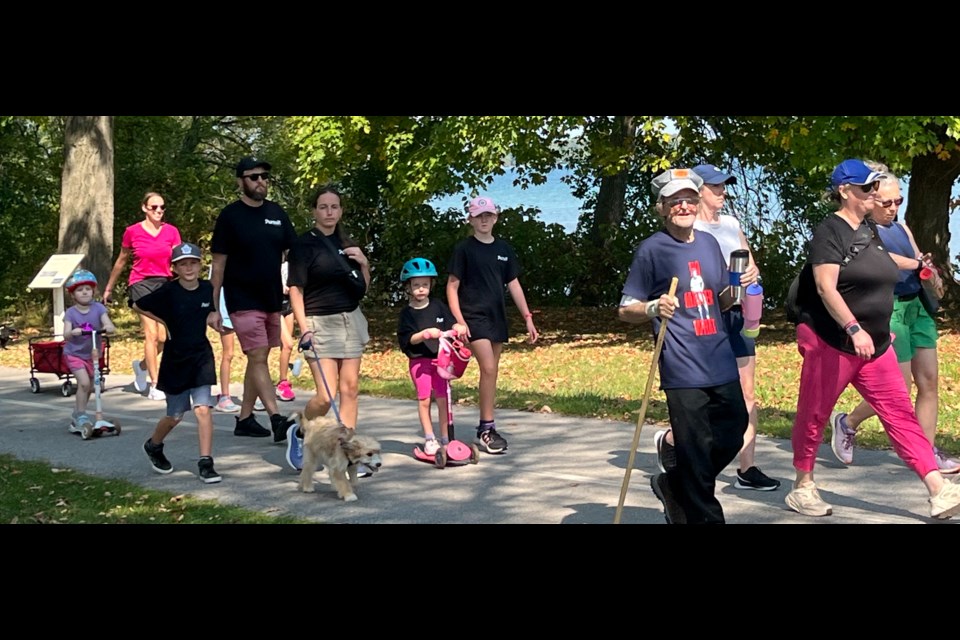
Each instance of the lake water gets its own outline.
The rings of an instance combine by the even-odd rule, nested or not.
[[[493,199],[496,204],[503,208],[523,207],[538,207],[541,211],[540,219],[546,223],[557,223],[562,225],[569,234],[575,230],[581,210],[581,202],[571,194],[570,188],[560,179],[569,172],[562,170],[556,170],[550,173],[546,183],[522,189],[513,185],[515,174],[509,168],[504,175],[496,177],[491,184],[481,192]],[[955,261],[960,249],[960,215],[953,215],[949,227],[951,233],[950,252]],[[465,212],[465,201],[463,195],[456,195],[434,200],[430,204],[436,207],[447,208],[454,208]],[[901,181],[901,189],[904,196],[909,198],[909,182]],[[954,188],[954,197],[960,197],[960,184]],[[901,212],[906,210],[906,201],[901,208]]]

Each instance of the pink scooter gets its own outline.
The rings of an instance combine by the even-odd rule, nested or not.
[[[477,444],[468,444],[455,439],[452,394],[450,381],[460,378],[464,373],[472,355],[471,351],[458,340],[458,333],[454,330],[449,330],[442,333],[439,339],[440,348],[436,362],[438,374],[448,381],[447,390],[448,421],[447,426],[449,441],[447,445],[442,445],[435,455],[429,455],[419,446],[414,447],[413,454],[417,460],[431,463],[441,469],[447,466],[459,466],[465,464],[478,464],[480,455]]]

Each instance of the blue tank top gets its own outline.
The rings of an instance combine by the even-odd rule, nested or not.
[[[900,224],[893,222],[889,226],[877,225],[878,232],[881,240],[889,253],[910,258],[914,258],[914,251],[906,232]],[[921,285],[917,272],[913,270],[900,270],[898,280],[894,290],[894,296],[901,296],[919,293]]]

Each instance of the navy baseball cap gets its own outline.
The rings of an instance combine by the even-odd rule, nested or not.
[[[262,167],[268,171],[271,171],[271,165],[254,157],[243,157],[236,167],[236,177],[243,177],[244,172],[258,167]]]
[[[195,244],[187,242],[176,245],[172,250],[171,259],[171,263],[175,263],[181,260],[190,258],[199,260],[202,259],[202,253],[200,248]]]
[[[692,169],[703,181],[706,185],[736,184],[737,180],[735,176],[724,172],[714,165],[708,164],[701,164]]]
[[[837,165],[832,174],[831,183],[834,189],[839,187],[844,184],[861,185],[867,185],[880,180],[885,177],[884,173],[871,170],[862,160],[856,159],[847,159]]]

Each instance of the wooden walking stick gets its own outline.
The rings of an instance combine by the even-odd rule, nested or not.
[[[615,514],[614,524],[619,524],[634,462],[649,399],[651,393],[654,376],[657,370],[658,362],[665,336],[668,319],[663,317],[656,340],[651,365],[641,406],[640,413],[635,431],[623,481],[618,504]],[[673,277],[670,286],[668,295],[674,297],[678,283],[678,277]]]

